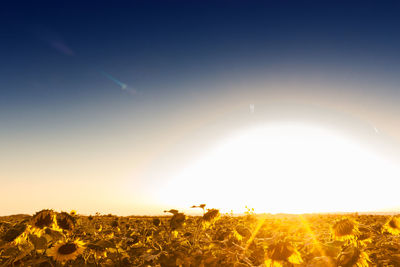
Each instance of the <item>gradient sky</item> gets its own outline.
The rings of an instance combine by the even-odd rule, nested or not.
[[[380,158],[399,164],[400,122],[400,16],[400,3],[395,1],[194,1],[145,1],[5,1],[0,9],[0,214],[31,213],[46,208],[61,210],[75,209],[82,213],[155,214],[172,207],[159,197],[172,177],[234,133],[260,125],[275,123],[296,122],[333,129],[347,137],[358,141]],[[400,201],[389,206],[374,207],[384,209],[398,209]],[[184,191],[197,190],[194,180]],[[397,187],[396,180],[390,180],[393,184],[384,184],[389,188]],[[249,104],[254,104],[255,113],[249,111]]]

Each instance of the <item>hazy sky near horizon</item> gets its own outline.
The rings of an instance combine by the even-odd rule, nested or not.
[[[278,123],[298,123],[326,128],[357,142],[377,156],[399,166],[400,122],[400,17],[400,3],[396,1],[219,1],[151,1],[93,1],[17,1],[1,4],[0,13],[0,214],[31,213],[46,208],[69,210],[75,209],[83,213],[154,214],[172,206],[158,197],[166,189],[170,179],[236,133],[262,125]],[[399,208],[400,203],[391,202],[391,206],[373,207],[382,209]],[[196,190],[196,181],[191,181],[185,191]],[[387,185],[397,187],[396,180],[391,179]],[[388,174],[382,173],[376,183]],[[248,106],[254,104],[254,113]]]

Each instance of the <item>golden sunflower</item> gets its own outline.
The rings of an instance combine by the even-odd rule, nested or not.
[[[358,227],[356,222],[348,218],[343,218],[336,221],[331,228],[331,231],[334,239],[343,241],[348,240],[353,240],[358,233],[359,235]]]
[[[400,233],[400,219],[399,217],[395,217],[393,216],[387,221],[383,227],[383,232],[388,232],[394,235],[399,235]]]
[[[53,211],[54,210],[52,210],[45,209],[38,212],[32,217],[31,222],[32,226],[33,226],[40,229],[47,227],[51,228],[55,223],[55,215]]]
[[[66,230],[71,230],[74,228],[76,223],[76,219],[72,216],[66,212],[61,212],[56,215],[56,218],[57,224],[61,229]]]
[[[73,241],[61,242],[57,243],[54,247],[50,248],[46,253],[47,255],[52,257],[55,261],[63,263],[67,261],[76,259],[77,257],[78,256],[82,254],[85,248],[83,242],[79,240],[75,240]]]

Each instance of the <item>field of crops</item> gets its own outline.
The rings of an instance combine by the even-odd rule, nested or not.
[[[167,211],[168,216],[156,217],[121,217],[110,215],[81,216],[75,213],[57,212],[50,210],[42,210],[33,216],[21,215],[0,217],[0,266],[7,266],[186,266],[329,266],[400,266],[400,219],[392,216],[370,215],[255,215],[250,210],[243,216],[234,216],[227,214],[221,214],[215,209],[206,210],[203,205],[204,216],[187,216],[175,210]]]

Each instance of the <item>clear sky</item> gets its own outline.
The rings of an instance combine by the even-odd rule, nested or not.
[[[75,209],[82,213],[157,214],[168,208],[183,209],[203,201],[214,207],[237,211],[246,205],[258,207],[258,211],[279,212],[398,210],[400,201],[395,198],[399,182],[400,104],[400,3],[396,1],[158,1],[6,1],[0,6],[0,214],[31,213],[46,208],[61,210]]]

